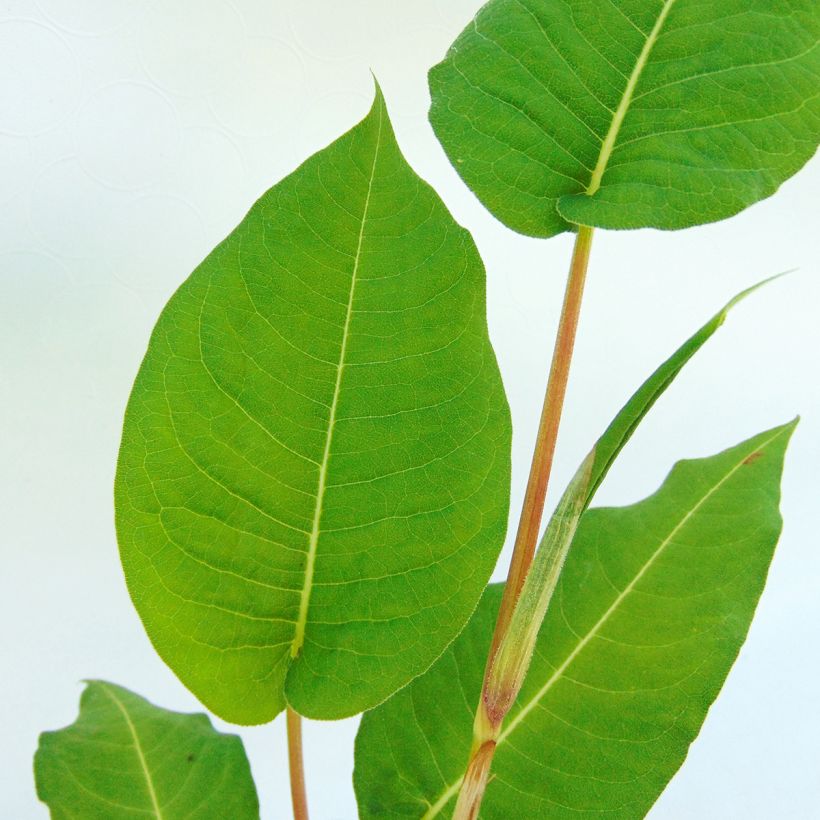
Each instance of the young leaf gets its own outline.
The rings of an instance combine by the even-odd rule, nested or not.
[[[483,694],[488,715],[500,720],[516,695],[529,663],[535,642],[580,519],[621,450],[646,414],[675,378],[682,368],[723,323],[730,309],[760,287],[780,276],[775,276],[745,290],[737,295],[670,356],[644,383],[615,417],[576,472],[563,494],[549,522],[515,605],[508,628],[497,650],[492,665],[492,673]]]
[[[535,236],[550,236],[573,228],[573,223],[612,228],[680,228],[726,218],[772,193],[813,155],[820,135],[820,5],[814,0],[607,0],[490,0],[454,43],[444,61],[430,71],[431,123],[456,169],[489,210],[512,229]]]
[[[309,717],[340,718],[376,705],[429,666],[466,623],[487,581],[504,537],[509,495],[510,420],[500,376],[487,333],[483,267],[469,234],[455,223],[438,197],[407,165],[396,142],[380,92],[367,118],[263,195],[236,230],[205,260],[172,298],[159,319],[128,404],[116,482],[117,531],[129,590],[155,648],[186,685],[217,715],[240,724],[271,720],[287,703]]]
[[[615,460],[642,420],[688,362],[723,324],[731,310],[754,292],[786,274],[777,274],[742,291],[734,297],[676,350],[672,355],[657,368],[633,395],[619,412],[597,441],[589,456],[592,460],[589,480],[584,482],[585,490],[584,507],[588,506]],[[578,472],[586,469],[584,462]]]
[[[780,529],[779,484],[785,450],[794,422],[759,435],[716,456],[678,463],[656,494],[630,507],[590,509],[583,517],[539,637],[529,674],[497,744],[491,780],[482,805],[482,818],[537,817],[643,817],[682,762],[743,643],[763,586]],[[469,626],[430,671],[363,719],[357,740],[355,781],[361,817],[446,817],[453,806],[470,747],[473,710],[480,691],[491,630],[500,597],[500,587],[489,588]]]
[[[131,692],[108,682],[90,681],[82,694],[79,719],[65,729],[42,733],[34,763],[37,795],[49,806],[53,820],[76,818],[87,820],[124,820],[142,816],[159,820],[229,817],[238,820],[253,820],[260,816],[257,796],[241,738],[216,732],[205,714],[182,714],[159,708]]]

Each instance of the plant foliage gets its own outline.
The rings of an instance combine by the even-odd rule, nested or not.
[[[539,817],[562,818],[644,817],[683,760],[745,639],[781,528],[779,486],[785,448],[794,426],[793,422],[761,434],[715,456],[678,463],[655,495],[629,507],[592,509],[583,516],[541,632],[525,685],[497,743],[492,778],[482,805],[482,818]],[[471,729],[501,590],[496,586],[490,587],[469,626],[430,671],[364,718],[357,740],[355,780],[361,818],[403,817],[430,818],[450,816],[471,745]]]
[[[235,231],[208,256],[168,303],[158,322],[128,403],[116,481],[117,528],[123,565],[133,601],[159,654],[204,704],[221,717],[240,724],[268,722],[289,703],[301,714],[334,719],[355,714],[383,700],[429,666],[466,623],[486,584],[503,541],[509,497],[510,420],[498,368],[487,334],[483,267],[471,238],[401,157],[380,91],[367,118],[262,196]]]
[[[456,169],[489,210],[512,229],[535,236],[551,236],[581,224],[610,228],[683,228],[728,217],[772,193],[814,154],[820,133],[820,4],[811,0],[489,0],[454,43],[444,61],[430,71],[431,123]]]
[[[209,820],[218,816],[238,820],[258,820],[259,809],[256,791],[240,737],[217,733],[204,714],[181,714],[157,707],[126,689],[104,681],[90,681],[82,694],[78,719],[67,728],[42,734],[34,761],[38,796],[49,806],[52,820],[133,820],[136,816],[163,820]]]

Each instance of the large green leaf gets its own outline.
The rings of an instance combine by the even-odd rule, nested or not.
[[[724,218],[771,194],[813,155],[820,133],[820,3],[809,0],[490,0],[454,43],[444,61],[431,71],[431,121],[454,166],[490,211],[515,230],[538,237],[572,229],[572,222],[611,228],[680,228]]]
[[[173,297],[159,318],[127,408],[116,483],[117,530],[129,591],[156,649],[182,680],[212,711],[233,722],[256,723],[272,719],[286,703],[310,717],[339,718],[376,705],[430,665],[467,622],[492,571],[505,532],[509,490],[510,420],[498,369],[487,335],[483,267],[469,234],[455,223],[438,197],[405,163],[396,142],[379,92],[368,118],[264,194],[235,231],[205,260]]]
[[[786,446],[794,426],[794,422],[761,434],[713,457],[677,463],[657,494],[629,507],[592,509],[583,516],[541,632],[527,680],[500,736],[481,816],[485,818],[634,818],[644,816],[681,764],[745,639],[780,531],[779,484]],[[363,718],[357,742],[355,780],[361,818],[446,816],[451,813],[472,740],[472,724],[501,587],[489,588],[469,626],[428,673]]]
[[[53,820],[132,820],[141,816],[161,820],[215,820],[222,818],[249,820],[260,817],[257,796],[241,738],[216,732],[205,714],[181,714],[157,707],[124,688],[101,681],[91,681],[82,694],[79,718],[65,729],[41,734],[34,765],[38,797],[49,806]]]

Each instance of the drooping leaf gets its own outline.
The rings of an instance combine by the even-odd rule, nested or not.
[[[680,228],[726,218],[772,193],[813,155],[820,136],[820,3],[807,0],[490,0],[454,43],[444,61],[430,71],[432,125],[456,169],[489,210],[512,229],[535,236],[550,236],[572,228],[573,223],[612,228]]]
[[[498,368],[487,334],[483,267],[469,234],[455,223],[436,194],[405,163],[396,142],[380,92],[367,119],[264,194],[235,231],[205,260],[172,298],[159,319],[128,404],[116,482],[117,531],[129,590],[155,648],[186,685],[217,715],[240,724],[271,720],[288,703],[309,717],[336,718],[351,715],[379,703],[430,665],[468,620],[489,577],[504,537],[509,493],[510,420]]]
[[[583,516],[539,637],[529,675],[499,739],[481,818],[631,818],[644,816],[683,761],[745,638],[780,531],[779,484],[785,450],[793,423],[764,433],[713,457],[677,463],[657,494],[629,507],[592,509]],[[472,724],[501,587],[490,586],[470,624],[429,672],[364,717],[357,739],[355,781],[361,817],[448,817],[451,813],[470,748]]]
[[[41,734],[34,762],[37,795],[49,806],[53,820],[131,820],[140,816],[160,820],[217,820],[223,818],[250,820],[260,817],[257,796],[241,738],[216,732],[205,714],[181,714],[157,707],[126,689],[103,681],[90,681],[81,697],[79,719],[66,728]]]

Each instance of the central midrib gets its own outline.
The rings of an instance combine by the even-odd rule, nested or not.
[[[147,789],[152,806],[152,809],[157,820],[164,820],[161,811],[153,782],[136,729],[125,706],[107,686],[101,684],[103,690],[109,698],[115,705],[123,716],[129,731],[146,783]]]
[[[616,142],[621,127],[632,100],[636,86],[647,63],[650,53],[656,42],[668,15],[676,0],[666,0],[651,31],[647,36],[614,114],[607,133],[603,141],[597,161],[585,193],[590,196],[597,192],[600,187],[602,178],[607,166]]]
[[[361,256],[364,234],[381,140],[383,113],[380,105],[376,143],[362,216],[352,273],[345,320],[336,374],[335,386],[330,408],[324,450],[319,470],[316,499],[306,562],[304,584],[301,592],[299,612],[290,653],[292,659],[297,657],[304,642],[307,617],[313,581],[321,524],[324,495],[326,489],[327,473],[345,362],[356,286]]]
[[[720,479],[715,483],[681,519],[669,533],[628,584],[594,625],[581,639],[572,651],[534,696],[522,707],[500,735],[497,744],[498,749],[543,698],[585,648],[596,636],[612,615],[632,592],[637,584],[694,514],[705,504],[712,495],[742,467],[746,460],[747,454]],[[422,817],[422,820],[431,820],[439,814],[459,789],[463,778],[459,778],[448,787]],[[755,448],[760,452],[785,432],[781,429]]]

